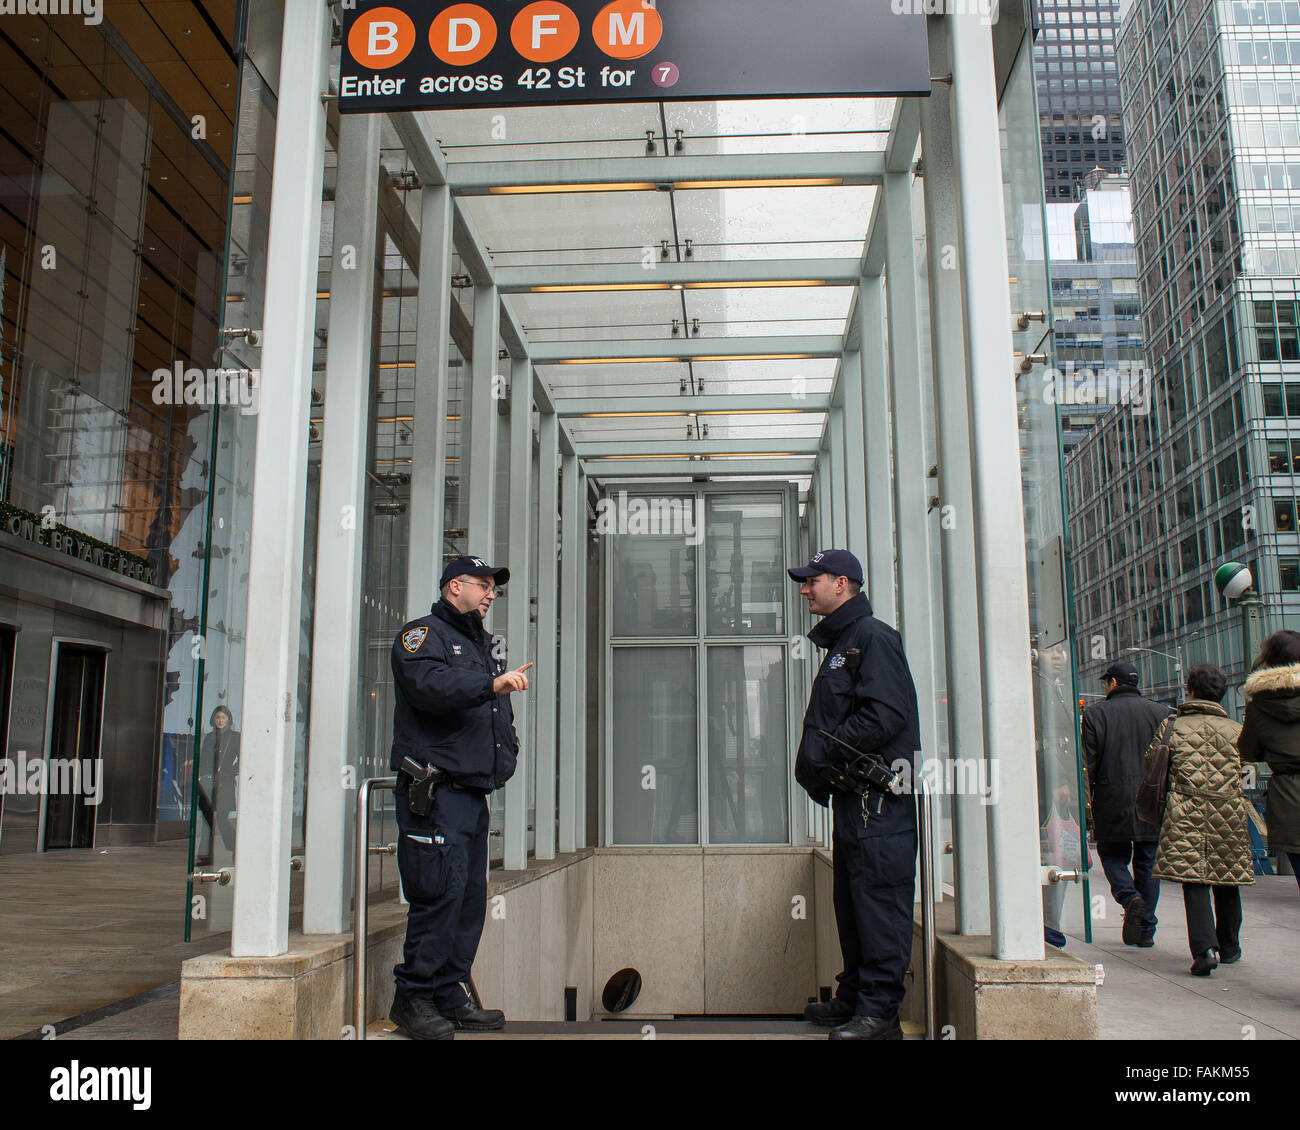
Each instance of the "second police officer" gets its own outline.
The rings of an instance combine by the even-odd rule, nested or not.
[[[397,772],[398,867],[409,908],[403,962],[394,968],[396,991],[389,1017],[402,1033],[417,1039],[450,1039],[456,1029],[491,1030],[504,1026],[503,1012],[479,1008],[467,988],[485,919],[489,836],[488,794],[504,785],[515,772],[518,749],[509,694],[526,690],[528,664],[509,672],[482,623],[501,586],[509,579],[509,570],[466,555],[448,563],[440,582],[441,596],[428,615],[404,625],[392,648],[395,704],[391,768]]]
[[[916,692],[898,632],[874,617],[863,587],[862,567],[853,554],[832,548],[816,554],[807,566],[789,569],[813,615],[824,617],[807,635],[825,654],[812,687],[795,767],[795,778],[812,799],[833,809],[833,899],[844,968],[833,1000],[806,1006],[805,1018],[831,1028],[830,1039],[902,1040],[898,1013],[912,949],[915,859],[917,836],[914,800],[910,788],[881,786],[905,762],[904,780],[910,782],[920,748],[919,721]]]

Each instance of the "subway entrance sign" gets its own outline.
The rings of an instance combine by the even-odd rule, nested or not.
[[[339,107],[343,113],[546,104],[771,97],[929,94],[930,80],[923,0],[483,0],[475,4],[434,0],[345,0]]]

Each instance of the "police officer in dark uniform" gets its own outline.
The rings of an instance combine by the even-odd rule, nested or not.
[[[395,711],[391,766],[397,773],[398,867],[409,908],[403,962],[394,968],[396,991],[390,1018],[400,1031],[415,1039],[451,1039],[456,1029],[495,1030],[505,1025],[502,1011],[478,1008],[467,987],[485,920],[489,824],[487,796],[507,782],[515,771],[518,749],[509,694],[529,688],[525,673],[532,664],[507,672],[482,624],[500,586],[509,579],[509,570],[469,556],[452,561],[441,576],[441,596],[429,615],[405,624],[393,645],[391,663],[395,679]]]
[[[920,747],[917,696],[898,632],[873,617],[871,605],[861,590],[863,575],[859,560],[845,549],[818,552],[807,566],[789,569],[812,613],[824,617],[808,636],[825,654],[812,688],[795,767],[795,778],[814,801],[833,810],[834,907],[844,965],[834,999],[806,1006],[804,1016],[814,1023],[833,1028],[830,1039],[903,1039],[898,1016],[913,939],[914,870],[917,839],[915,807],[910,785]],[[877,782],[901,771],[903,787],[863,786],[868,775]]]

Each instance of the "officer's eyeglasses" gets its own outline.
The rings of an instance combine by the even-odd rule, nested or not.
[[[472,579],[465,579],[460,579],[462,584],[468,583],[473,585],[482,589],[487,593],[493,595],[497,595],[498,590],[495,584],[487,583]]]

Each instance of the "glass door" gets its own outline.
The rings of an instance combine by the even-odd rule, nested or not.
[[[89,848],[93,846],[96,807],[102,794],[102,763],[99,756],[102,724],[105,671],[105,657],[102,651],[58,643],[50,742],[46,767],[46,803],[43,844],[45,850],[60,848]]]

